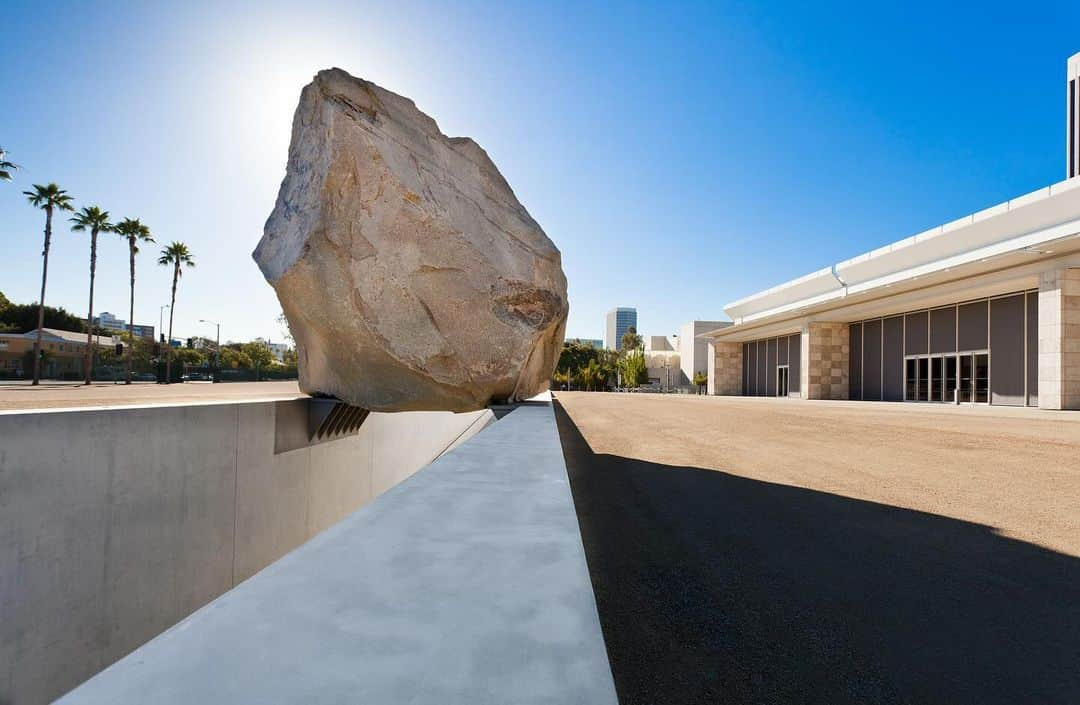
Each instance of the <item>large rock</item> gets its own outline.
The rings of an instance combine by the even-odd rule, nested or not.
[[[254,257],[276,291],[298,346],[301,389],[310,394],[328,395],[371,410],[474,410],[495,402],[526,398],[546,389],[562,343],[568,306],[560,253],[522,205],[485,151],[470,138],[448,138],[412,101],[338,69],[321,71],[303,91],[295,114],[286,176]]]

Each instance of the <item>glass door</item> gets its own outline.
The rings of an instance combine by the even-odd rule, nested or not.
[[[940,357],[932,357],[930,360],[930,399],[933,401],[948,401],[945,397],[944,391],[943,368],[944,358]]]
[[[905,359],[905,381],[904,388],[906,401],[932,401],[936,402],[951,401],[951,392],[946,397],[946,359],[941,356],[912,356]],[[952,384],[955,385],[955,358],[950,358],[951,363]]]
[[[972,355],[968,354],[962,354],[958,356],[959,362],[959,401],[962,403],[969,403],[973,400],[972,389],[973,374]]]
[[[955,395],[957,388],[957,358],[953,356],[944,357],[944,363],[945,371],[944,375],[945,379],[945,394],[944,401],[949,402],[955,401]]]
[[[974,361],[973,365],[974,371],[974,401],[977,403],[988,403],[989,399],[988,387],[989,369],[988,353],[976,353],[972,355]]]
[[[787,397],[788,393],[789,367],[785,365],[777,367],[777,397]]]
[[[964,352],[957,356],[959,368],[959,402],[964,403],[979,403],[984,404],[989,402],[989,352]]]

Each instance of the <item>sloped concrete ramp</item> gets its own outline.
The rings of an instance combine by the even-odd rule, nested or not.
[[[522,406],[338,524],[216,600],[60,699],[60,703],[345,703],[469,705],[521,703],[615,705],[616,698],[551,403]]]

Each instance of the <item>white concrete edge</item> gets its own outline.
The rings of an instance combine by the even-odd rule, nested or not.
[[[842,299],[849,295],[868,292],[878,288],[886,288],[902,282],[1008,254],[1013,254],[1034,246],[1050,244],[1059,241],[1080,236],[1080,218],[1071,221],[985,246],[980,248],[902,270],[842,288],[837,282],[837,289],[832,291],[740,317],[743,324],[758,322],[782,314],[790,313],[819,304]],[[725,332],[734,332],[732,326],[698,336],[714,340],[723,338]]]
[[[214,406],[244,404],[253,404],[314,398],[301,394],[288,397],[268,397],[206,400],[202,401],[180,401],[153,403],[127,404],[123,405],[67,406],[0,410],[0,416],[27,414],[36,414],[101,411],[170,408],[185,406],[191,407],[200,406]]]
[[[828,274],[833,267],[840,268],[886,257],[949,233],[958,231],[994,218],[1049,199],[1080,187],[1080,179],[1074,178],[1052,184],[935,227],[839,262],[832,265],[733,301],[723,306],[724,311],[733,319],[752,320],[765,312],[740,313],[740,309],[775,294],[792,289]]]

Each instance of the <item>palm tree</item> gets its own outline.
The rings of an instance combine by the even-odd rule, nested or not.
[[[195,264],[192,254],[186,245],[181,242],[175,241],[162,249],[158,261],[159,266],[173,266],[173,276],[170,307],[170,314],[166,353],[166,378],[165,383],[171,383],[171,370],[172,348],[171,343],[176,291],[178,282],[182,274],[181,264],[194,268]]]
[[[48,260],[52,230],[52,218],[54,210],[65,211],[73,211],[72,197],[54,183],[50,183],[45,186],[34,184],[32,190],[22,192],[27,196],[31,206],[43,209],[46,214],[44,237],[42,282],[39,303],[38,319],[34,349],[33,376],[33,385],[39,385],[40,375],[42,328],[44,323],[45,291],[46,287]]]
[[[116,226],[115,231],[121,236],[127,238],[129,249],[130,283],[129,330],[129,341],[126,359],[126,379],[125,384],[131,384],[134,340],[134,304],[135,282],[135,255],[139,252],[138,241],[155,243],[148,227],[144,225],[137,219],[126,218]]]
[[[91,385],[94,345],[93,304],[96,263],[97,237],[100,232],[111,232],[115,227],[109,220],[109,213],[96,206],[83,207],[71,220],[73,231],[81,232],[89,230],[91,234],[89,303],[87,318],[87,346],[84,366],[85,370],[85,385]]]
[[[0,180],[8,181],[12,180],[12,176],[11,172],[18,169],[19,167],[6,159],[6,151],[0,146]]]

